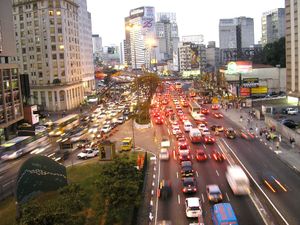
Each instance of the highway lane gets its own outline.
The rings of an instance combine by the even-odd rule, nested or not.
[[[267,195],[282,214],[289,224],[296,224],[300,222],[300,217],[298,207],[300,199],[299,186],[300,188],[300,177],[284,163],[280,160],[272,150],[257,138],[251,140],[247,140],[239,138],[232,140],[230,140],[224,137],[223,139],[229,147],[228,146],[229,151],[233,151],[242,162],[262,189]],[[282,184],[287,187],[288,192],[281,191],[278,193],[273,193],[262,183],[262,174],[266,172],[270,172],[275,175]],[[233,122],[225,117],[224,119],[219,120],[223,126],[228,127],[239,128]],[[264,197],[262,195],[261,200],[265,204],[269,205]],[[209,119],[215,121],[218,119]]]
[[[210,212],[211,205],[206,196],[205,185],[215,183],[219,185],[223,193],[226,202],[230,202],[233,206],[240,223],[243,224],[264,224],[250,198],[246,196],[244,197],[237,197],[233,195],[225,177],[227,163],[218,163],[211,159],[206,162],[198,162],[193,158],[193,168],[195,171],[195,177],[197,181],[198,193],[191,195],[184,195],[181,190],[182,189],[181,178],[178,174],[180,170],[179,161],[172,159],[168,162],[160,162],[161,169],[160,172],[160,177],[171,179],[173,191],[172,197],[168,201],[159,200],[158,209],[158,221],[164,219],[169,219],[175,224],[187,224],[194,220],[188,220],[185,215],[184,198],[191,196],[198,196],[202,201],[202,205],[204,213],[204,218],[205,224],[212,224]],[[187,139],[191,147],[193,157],[195,154],[195,149],[200,147],[204,148],[207,154],[210,154],[211,150],[220,148],[216,145],[218,144],[210,145],[196,144],[191,144],[186,133]],[[174,143],[176,143],[173,135],[171,134]],[[186,115],[189,115],[185,109]],[[172,149],[176,146],[173,144]],[[168,125],[169,132],[171,131]]]

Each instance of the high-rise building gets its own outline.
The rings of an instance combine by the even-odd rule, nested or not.
[[[92,87],[92,82],[90,74],[90,59],[82,59],[82,57],[92,57],[89,52],[92,51],[91,36],[90,27],[90,16],[85,7],[86,3],[85,0],[79,1],[72,0],[50,1],[44,1],[34,0],[30,1],[24,0],[13,0],[13,10],[14,22],[20,73],[29,75],[32,98],[33,102],[47,110],[51,110],[55,111],[72,109],[78,107],[84,98],[84,83],[88,81]],[[82,7],[79,11],[80,5]],[[87,35],[83,34],[84,31]]]
[[[289,96],[298,97],[298,103],[299,105],[300,91],[300,53],[299,42],[298,42],[300,34],[300,26],[298,26],[300,19],[299,15],[300,9],[300,1],[296,0],[285,0],[286,23],[286,85],[287,91]]]
[[[220,56],[220,52],[218,47],[217,49],[215,42],[213,41],[209,41],[206,50],[206,56],[207,68],[208,72],[215,72],[217,71],[220,64],[220,59],[219,61]]]
[[[143,67],[150,67],[150,60],[156,57],[156,52],[157,42],[155,38],[155,12],[154,7],[140,7],[135,9],[130,10],[130,15],[125,18],[125,38],[126,38],[125,62],[133,68],[141,69]]]
[[[269,43],[276,41],[282,37],[285,37],[285,9],[283,8],[279,8],[263,13],[263,15],[261,20],[262,26],[262,37],[261,42],[263,46]]]
[[[105,65],[113,66],[121,64],[120,63],[120,53],[119,46],[115,45],[110,45],[112,46],[104,46],[103,49],[102,56],[102,60]]]
[[[80,55],[80,59],[81,63],[80,64],[82,76],[82,81],[85,95],[86,94],[91,94],[94,89],[95,91],[95,77],[94,73],[93,54],[92,30],[91,16],[90,12],[87,11],[87,5],[86,0],[75,0],[75,2],[79,5],[78,12],[79,37]]]
[[[173,60],[174,49],[177,50],[178,48],[179,39],[178,34],[178,27],[176,21],[176,14],[174,13],[157,13],[157,17],[158,19],[156,22],[156,34],[158,42],[158,60],[161,61]]]
[[[0,3],[0,88],[0,143],[6,139],[8,139],[8,131],[10,126],[23,119],[22,94],[21,96],[20,80],[18,68],[18,65],[16,61],[16,48],[14,34],[12,8],[12,4],[11,0],[1,0]]]
[[[222,63],[227,63],[225,62],[231,61],[242,60],[247,58],[247,54],[244,53],[249,50],[249,48],[254,45],[254,23],[253,18],[243,17],[237,17],[239,18],[225,19],[220,19],[219,24],[219,39],[220,43],[221,59]]]
[[[203,44],[197,44],[190,42],[181,42],[180,41],[178,50],[179,56],[179,69],[182,76],[193,76],[200,75],[204,70],[206,66],[206,56],[205,45]]]
[[[92,36],[93,50],[93,54],[96,54],[102,52],[102,38],[97,34],[93,34]]]

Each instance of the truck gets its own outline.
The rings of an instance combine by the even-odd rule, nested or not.
[[[230,203],[221,203],[217,204],[214,204],[211,210],[212,220],[214,225],[220,225],[227,224],[234,225],[238,225],[238,222],[232,207]]]
[[[201,133],[199,129],[197,128],[191,128],[189,134],[190,139],[192,143],[200,143],[201,141]]]
[[[248,178],[245,173],[240,166],[237,165],[227,166],[226,178],[228,183],[232,190],[235,195],[248,195],[250,192],[250,183]]]

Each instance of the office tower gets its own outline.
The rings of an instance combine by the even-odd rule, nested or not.
[[[206,59],[208,72],[215,72],[217,71],[220,64],[220,59],[219,61],[220,56],[220,52],[218,47],[217,49],[215,42],[213,41],[209,41],[206,50]]]
[[[112,45],[108,46],[104,46],[103,49],[102,56],[102,60],[104,65],[113,66],[119,65],[120,63],[120,53],[119,46],[115,45]]]
[[[296,97],[299,105],[300,91],[300,53],[299,42],[298,42],[300,34],[300,26],[298,26],[300,19],[298,14],[300,11],[300,1],[296,0],[285,0],[286,22],[286,82],[287,80],[286,86],[289,97],[290,96]]]
[[[99,53],[102,52],[102,38],[97,34],[93,34],[92,36],[93,50],[93,54]]]
[[[141,7],[134,9],[130,10],[130,15],[125,18],[125,34],[126,42],[125,61],[133,68],[141,69],[143,67],[149,68],[151,65],[150,60],[156,58],[157,42],[155,38],[155,12],[154,7]]]
[[[14,35],[14,31],[12,9],[12,4],[11,0],[1,0],[0,3],[0,87],[1,85],[0,92],[0,143],[8,139],[8,132],[12,126],[22,119],[23,119],[23,113],[22,98],[20,84],[20,80],[18,68],[18,65],[16,61],[16,48]]]
[[[220,19],[219,24],[219,39],[220,43],[221,59],[222,63],[225,63],[229,61],[244,60],[248,57],[245,53],[245,51],[248,51],[250,47],[254,45],[254,25],[253,18],[243,17],[237,17],[239,18],[225,19]]]
[[[31,0],[33,1],[13,0],[13,12],[18,56],[20,73],[29,75],[33,103],[37,104],[47,110],[59,111],[72,109],[77,107],[83,102],[84,96],[84,85],[88,82],[92,83],[90,72],[90,59],[80,59],[83,57],[92,57],[89,52],[91,51],[91,41],[90,22],[90,15],[85,9],[85,0],[75,2],[74,0],[63,0],[59,1],[53,0],[47,1]],[[89,40],[79,40],[86,37]],[[82,34],[87,31],[87,34]]]
[[[75,0],[75,2],[79,5],[78,12],[78,21],[79,35],[80,57],[80,63],[82,78],[82,82],[84,90],[84,95],[92,94],[92,91],[96,90],[95,89],[95,77],[94,73],[93,54],[92,31],[91,14],[87,10],[87,5],[86,0]]]
[[[261,20],[262,26],[262,37],[261,42],[263,46],[269,43],[276,41],[282,37],[285,37],[285,9],[283,8],[279,8],[263,13],[263,15]]]
[[[179,39],[178,34],[178,27],[176,21],[176,14],[174,13],[157,13],[156,30],[156,35],[158,42],[158,61],[162,61],[173,60],[174,49],[176,52],[178,48]]]

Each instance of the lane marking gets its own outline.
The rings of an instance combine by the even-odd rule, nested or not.
[[[272,147],[269,147],[270,150],[272,150]]]
[[[157,220],[158,208],[158,195],[156,195],[156,199],[155,212],[155,218],[154,216],[155,220],[155,224],[157,224]],[[159,160],[158,167],[158,173],[157,180],[157,184],[159,184],[160,172],[160,166],[161,162]]]
[[[151,198],[150,202],[150,206],[153,206],[153,200]]]
[[[201,195],[203,203],[205,202],[204,196],[202,192]]]
[[[178,179],[179,175],[178,172],[176,172],[176,176]]]
[[[203,144],[204,149],[206,149],[207,148],[205,144]]]
[[[216,171],[217,176],[219,176],[219,174],[217,170]]]
[[[269,197],[267,195],[258,184],[251,174],[250,173],[246,168],[239,158],[237,156],[233,150],[227,143],[226,141],[222,139],[225,144],[232,153],[236,158],[245,171],[255,184],[265,197],[267,200],[271,205],[280,217],[284,222],[286,225],[290,225],[289,224],[287,221],[276,207]],[[257,208],[256,204],[251,195],[250,196],[250,197]],[[263,221],[264,219],[265,224],[267,224],[264,217],[262,216]],[[261,214],[260,210],[258,210],[260,214],[261,216]]]
[[[226,191],[226,196],[228,200],[229,202],[230,200],[230,199]]]
[[[191,155],[191,158],[194,159],[194,155]]]
[[[209,153],[208,155],[209,159],[211,159],[211,155]]]
[[[180,206],[180,197],[179,193],[177,197],[178,199],[178,203]]]
[[[198,171],[196,171],[196,176],[199,177]]]

